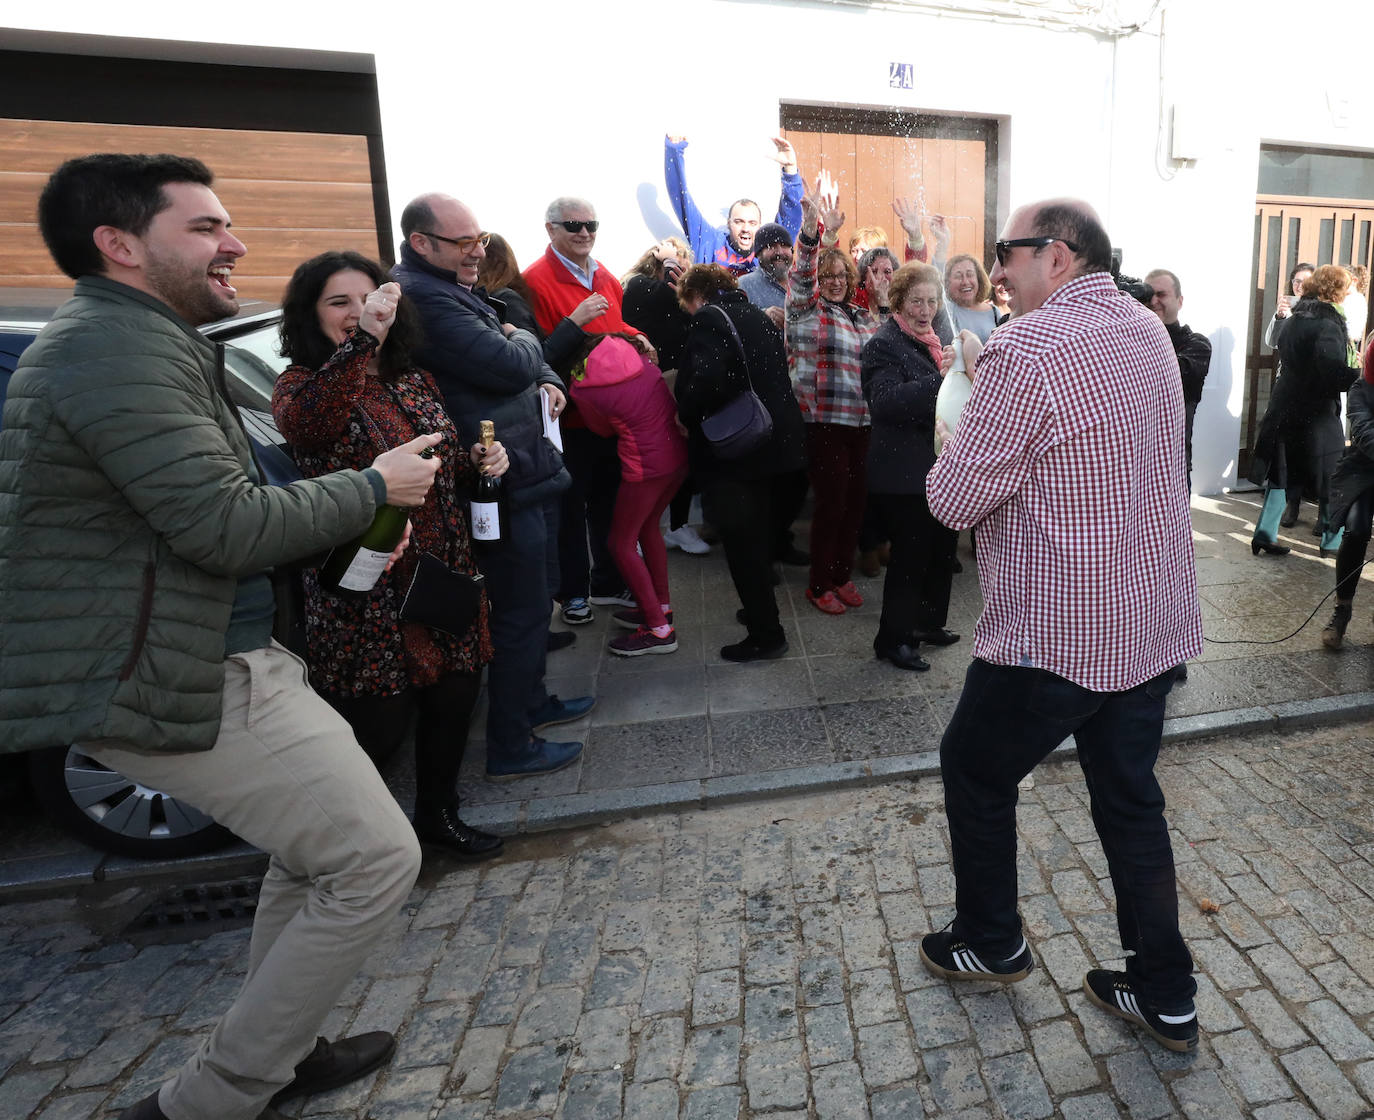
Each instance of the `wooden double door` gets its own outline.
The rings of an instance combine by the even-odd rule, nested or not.
[[[880,226],[888,232],[890,247],[901,259],[906,242],[892,209],[893,198],[918,199],[927,212],[945,215],[952,231],[951,254],[969,252],[989,267],[996,226],[997,125],[993,120],[946,117],[918,113],[785,104],[780,115],[783,132],[796,148],[800,170],[810,184],[822,168],[837,180],[847,227],[840,232],[841,245],[847,245],[848,235],[861,226]]]

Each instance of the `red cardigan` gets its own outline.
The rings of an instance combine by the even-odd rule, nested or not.
[[[523,277],[530,290],[535,315],[540,328],[546,336],[591,293],[555,254],[550,245],[543,256],[524,271]],[[607,298],[608,308],[602,315],[589,321],[582,329],[590,335],[622,331],[639,334],[636,329],[626,324],[622,318],[623,289],[617,278],[598,261],[598,266],[593,278],[594,292]]]

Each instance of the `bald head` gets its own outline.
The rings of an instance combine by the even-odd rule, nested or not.
[[[1031,224],[1034,236],[1046,236],[1059,238],[1076,246],[1076,255],[1081,264],[1079,275],[1111,270],[1111,246],[1110,239],[1095,209],[1083,199],[1055,198],[1032,204],[1025,209],[1032,211]]]
[[[414,198],[402,212],[401,227],[408,246],[434,267],[454,272],[459,284],[469,287],[476,283],[478,267],[486,253],[479,239],[482,231],[474,213],[466,204],[447,194],[432,192]]]
[[[992,283],[1003,285],[1008,294],[1013,315],[1022,315],[1039,308],[1055,290],[1084,274],[1109,270],[1111,261],[1110,241],[1094,209],[1081,199],[1054,198],[1022,206],[1013,211],[1004,228],[1001,241],[1012,243],[1002,251],[991,275]]]

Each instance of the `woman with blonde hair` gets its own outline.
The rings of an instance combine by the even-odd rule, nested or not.
[[[996,325],[998,312],[992,300],[993,288],[989,277],[981,262],[967,253],[955,255],[947,263],[945,269],[945,285],[949,314],[953,322],[955,334],[963,330],[970,330],[979,337],[980,342],[985,343]]]

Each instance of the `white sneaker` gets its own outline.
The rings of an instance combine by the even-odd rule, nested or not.
[[[665,546],[678,548],[687,553],[694,555],[703,555],[710,552],[711,548],[690,525],[685,524],[676,529],[670,530],[664,534]]]

